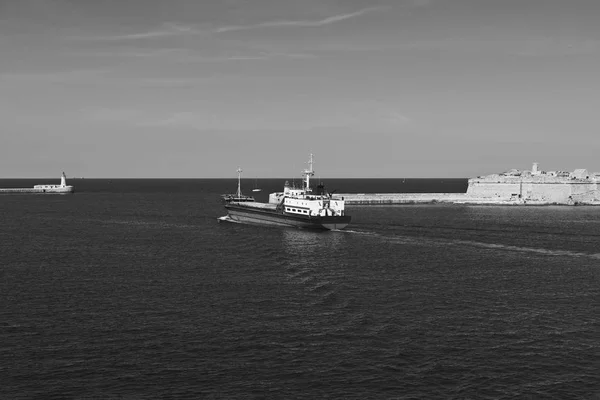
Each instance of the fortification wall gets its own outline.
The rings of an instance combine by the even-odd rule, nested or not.
[[[473,198],[505,200],[514,199],[521,199],[527,201],[531,201],[547,203],[569,204],[575,202],[583,202],[600,200],[600,196],[597,183],[593,182],[523,182],[512,180],[508,182],[498,182],[474,180],[470,180],[466,195]]]
[[[598,182],[593,184],[583,185],[572,185],[572,191],[571,196],[574,202],[587,202],[600,201],[600,191],[598,186]]]
[[[517,197],[520,193],[520,182],[501,183],[497,182],[485,182],[469,180],[467,191],[467,196],[472,197],[491,199],[506,200],[512,197]]]
[[[547,183],[523,183],[523,199],[551,203],[569,203],[572,190],[572,184],[564,183],[549,184]]]

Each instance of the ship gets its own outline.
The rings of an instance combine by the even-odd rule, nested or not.
[[[320,230],[338,230],[343,229],[351,222],[351,216],[345,214],[345,203],[344,198],[334,197],[333,193],[328,193],[323,184],[317,185],[316,190],[312,189],[310,179],[314,175],[313,162],[313,157],[312,153],[308,162],[308,168],[303,171],[302,186],[298,188],[286,181],[282,192],[270,193],[268,203],[241,201],[228,201],[224,204],[228,214],[224,219],[235,222],[264,225],[282,226]]]
[[[256,200],[252,196],[248,196],[243,194],[241,190],[241,176],[242,170],[239,166],[237,170],[238,176],[238,181],[237,190],[235,194],[221,194],[222,201],[226,203],[235,202],[253,202]]]
[[[66,174],[62,172],[60,184],[44,184],[34,185],[33,188],[0,188],[0,194],[29,194],[27,193],[36,194],[69,194],[74,193],[74,187],[71,185],[67,185],[66,178]]]

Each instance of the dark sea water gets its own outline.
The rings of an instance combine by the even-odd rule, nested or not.
[[[78,192],[73,195],[0,195],[0,399],[596,399],[600,398],[600,207],[507,207],[451,205],[347,206],[353,221],[345,231],[318,232],[217,222],[225,214],[218,195],[235,190],[236,180],[70,180]],[[466,188],[466,180],[329,180],[324,183],[340,192],[461,192]],[[259,201],[282,186],[281,180],[259,180]],[[30,186],[42,180],[0,180],[0,187]],[[249,180],[243,186],[249,189],[255,184]]]

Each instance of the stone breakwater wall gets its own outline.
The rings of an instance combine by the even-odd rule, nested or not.
[[[40,189],[28,188],[6,188],[4,189],[0,189],[0,194],[9,194],[30,193],[40,193],[40,194],[44,193],[44,191]]]
[[[563,198],[546,197],[531,199],[520,198],[516,196],[478,196],[467,193],[366,193],[354,194],[348,193],[346,194],[337,194],[336,197],[343,197],[347,205],[388,205],[411,204],[462,204],[485,205],[596,205],[600,205],[600,200],[597,195],[583,193],[581,196],[573,195],[571,199],[567,197]]]
[[[360,193],[358,194],[336,194],[336,197],[343,197],[347,205],[369,205],[402,204],[419,204],[442,203],[449,203],[464,202],[467,198],[466,193]]]
[[[68,194],[73,193],[73,189],[63,190],[57,190],[34,188],[0,188],[0,194]]]

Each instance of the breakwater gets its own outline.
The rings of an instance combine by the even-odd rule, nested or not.
[[[61,178],[61,184],[46,184],[34,185],[33,188],[0,188],[0,194],[66,194],[74,192],[74,187],[66,184],[66,176],[63,171]]]
[[[65,189],[61,190],[57,189],[53,189],[31,188],[0,188],[0,194],[66,194],[73,193],[73,189]]]
[[[337,194],[336,197],[343,197],[347,205],[366,205],[405,204],[419,204],[442,203],[453,203],[465,201],[467,197],[466,193],[360,193],[356,194],[348,193],[343,194]]]
[[[566,199],[565,201],[528,199],[508,197],[502,198],[479,197],[471,195],[467,193],[361,193],[357,194],[349,193],[343,193],[336,196],[343,197],[345,201],[346,205],[387,205],[410,204],[435,204],[439,203],[454,204],[493,205],[558,205],[600,205],[600,201],[594,199],[590,199],[582,201],[573,201],[573,199]]]

